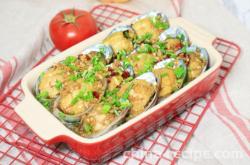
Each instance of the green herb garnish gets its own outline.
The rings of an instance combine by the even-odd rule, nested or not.
[[[151,71],[152,71],[153,67],[156,61],[157,63],[157,61],[154,57],[150,57],[150,59],[148,59],[145,61],[143,69],[139,71],[139,75],[140,75],[146,72]]]
[[[58,114],[59,118],[63,120],[66,118],[65,114],[63,112],[59,111]]]
[[[119,116],[120,114],[120,112],[116,109],[115,108],[114,112],[116,116]]]
[[[161,76],[159,77],[163,78],[168,76],[168,74],[167,73],[163,73],[159,75]]]
[[[156,52],[156,50],[152,45],[148,44],[145,44],[136,51],[139,53],[152,53]]]
[[[185,38],[184,34],[180,34],[175,37],[181,41],[184,41],[185,39]]]
[[[96,79],[95,74],[96,73],[92,70],[88,70],[90,71],[84,71],[82,74],[83,79],[84,77],[84,81],[92,84],[94,83]]]
[[[70,68],[75,71],[78,71],[80,69],[78,67],[74,65],[74,62],[78,59],[74,56],[68,56],[62,63]]]
[[[172,51],[166,51],[165,54],[170,56],[172,58],[176,58],[178,56]]]
[[[36,95],[36,99],[47,109],[49,109],[50,108],[52,103],[51,99],[47,98],[49,97],[49,95],[47,91],[44,91],[40,92],[40,93]]]
[[[130,108],[132,105],[128,99],[122,98],[118,101],[120,101],[120,108],[123,110]]]
[[[87,133],[91,133],[93,130],[93,126],[88,123],[84,123],[83,127],[85,132]]]
[[[93,57],[91,61],[93,66],[93,70],[95,71],[99,71],[103,69],[105,66],[105,65],[102,60],[103,58],[103,54],[99,52],[97,52],[96,56]]]
[[[156,44],[159,48],[162,53],[165,54],[166,54],[166,44],[163,42],[159,41],[157,42],[156,43]]]
[[[174,70],[174,72],[176,76],[178,79],[183,77],[185,73],[185,70],[183,66],[180,66]]]
[[[117,59],[120,60],[121,60],[125,57],[126,57],[127,54],[125,50],[119,50],[117,54]]]
[[[164,30],[168,28],[169,26],[169,24],[161,20],[161,17],[157,16],[155,18],[154,16],[151,20],[151,21],[155,28],[162,30]]]
[[[94,98],[93,93],[92,91],[86,91],[86,89],[82,89],[71,101],[71,105],[77,104],[76,103],[80,100],[89,101],[93,99]]]
[[[69,78],[70,80],[75,81],[79,79],[80,77],[81,79],[81,75],[80,74],[76,74],[74,75],[70,75]]]
[[[41,79],[44,77],[45,73],[46,72],[42,72],[39,77]]]
[[[102,112],[104,113],[108,113],[111,109],[113,107],[109,104],[104,104],[102,108]]]
[[[169,68],[173,68],[174,64],[174,63],[175,62],[171,61],[165,65],[167,66],[165,67]]]
[[[141,36],[137,36],[134,41],[136,43],[140,43],[145,41],[146,42],[150,42],[150,41],[153,36],[153,34],[151,33],[145,33],[145,34]]]
[[[57,80],[56,80],[55,84],[55,88],[58,90],[59,90],[63,87],[63,83],[61,81]]]

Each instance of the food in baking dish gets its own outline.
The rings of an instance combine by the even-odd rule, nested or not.
[[[196,78],[206,70],[208,65],[208,54],[206,49],[193,45],[184,29],[177,27],[171,27],[165,15],[157,12],[151,12],[136,19],[131,25],[117,27],[99,44],[93,45],[83,50],[80,55],[70,56],[60,62],[53,65],[41,74],[35,86],[35,94],[38,101],[40,102],[67,127],[83,137],[92,138],[100,136],[115,128],[121,124],[134,118],[180,89],[186,84]]]

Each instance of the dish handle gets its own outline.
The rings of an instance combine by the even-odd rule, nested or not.
[[[36,100],[32,100],[26,96],[24,100],[16,106],[15,111],[18,115],[32,130],[34,132],[42,139],[46,142],[55,141],[58,137],[62,136],[66,136],[70,133],[67,132],[69,131],[66,127],[62,127],[62,125],[59,120],[55,120],[55,117],[46,109]],[[40,116],[42,116],[40,118],[34,117],[34,113],[29,112],[32,111],[36,111],[35,115]],[[51,125],[48,127],[44,126],[46,125]],[[46,121],[43,120],[46,119]]]

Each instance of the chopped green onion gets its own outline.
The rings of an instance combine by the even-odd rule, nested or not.
[[[67,66],[75,62],[77,59],[75,56],[68,56],[63,62],[63,64],[67,65]]]
[[[87,133],[91,133],[93,130],[93,126],[88,123],[84,123],[83,127],[85,132]]]
[[[116,116],[119,116],[120,114],[120,112],[116,109],[115,108],[114,112]]]
[[[44,77],[45,73],[46,72],[42,72],[39,77],[41,79]]]
[[[128,99],[122,98],[120,100],[121,105],[120,106],[121,109],[124,110],[130,108],[132,106]]]
[[[89,101],[93,99],[94,98],[93,93],[92,91],[86,91],[86,89],[82,89],[71,101],[71,105],[77,104],[76,103],[80,100]]]
[[[77,59],[75,56],[68,56],[62,63],[67,66],[71,68],[71,69],[75,71],[79,70],[79,68],[73,64]]]
[[[126,83],[131,81],[135,78],[131,77],[129,77],[126,79],[125,80]]]
[[[40,93],[36,95],[37,100],[47,109],[49,109],[52,103],[52,102],[49,98],[48,99],[49,95],[47,91],[44,91],[40,92]]]
[[[162,53],[165,54],[166,54],[166,44],[163,42],[159,41],[157,42],[156,43],[156,44],[159,48]]]
[[[129,95],[129,93],[131,90],[134,84],[132,83],[130,84],[129,85],[125,92],[123,93],[122,98],[124,99],[128,99]]]
[[[102,110],[103,113],[107,113],[111,110],[112,106],[109,104],[104,104]]]
[[[95,74],[96,73],[92,70],[88,70],[90,71],[84,71],[82,74],[83,79],[84,77],[84,81],[92,84],[94,83],[96,79]]]
[[[176,68],[174,71],[175,74],[178,79],[183,77],[185,73],[185,70],[183,66],[179,66],[181,67]]]
[[[165,65],[167,66],[165,67],[169,68],[173,68],[174,64],[174,63],[175,62],[171,61]]]
[[[172,51],[166,51],[166,55],[168,55],[172,58],[176,58],[178,56]]]
[[[141,36],[137,36],[135,40],[136,43],[140,43],[144,41],[149,41],[153,36],[153,34],[151,33],[145,33],[145,34]]]
[[[159,77],[163,78],[168,76],[168,74],[167,73],[163,73],[159,75],[161,76]]]
[[[185,39],[185,38],[184,34],[180,34],[175,37],[181,41],[184,41]]]
[[[63,120],[66,118],[65,114],[63,112],[59,111],[58,114],[59,118]]]
[[[151,20],[152,24],[153,22],[154,27],[158,29],[163,30],[167,29],[169,26],[169,24],[161,20],[161,17],[153,17]]]
[[[55,88],[58,90],[60,90],[63,86],[62,82],[58,80],[56,80],[55,84]]]
[[[148,44],[145,44],[137,50],[139,54],[140,53],[152,53],[156,52],[156,50],[152,45]]]
[[[125,50],[122,50],[118,51],[117,55],[117,59],[120,60],[121,60],[125,57],[126,57],[127,54]]]

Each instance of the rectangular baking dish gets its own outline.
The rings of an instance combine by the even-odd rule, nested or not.
[[[49,144],[60,142],[65,142],[74,150],[87,160],[96,162],[105,161],[116,155],[153,131],[177,114],[185,110],[186,106],[199,97],[205,95],[213,86],[219,73],[219,69],[222,62],[222,58],[212,45],[215,38],[214,36],[194,25],[188,21],[182,18],[174,18],[169,20],[171,26],[179,26],[186,30],[192,43],[200,46],[206,48],[209,54],[209,69],[187,85],[147,111],[132,119],[104,135],[96,138],[90,139],[84,138],[76,134],[67,128],[39,103],[33,95],[33,87],[40,74],[55,63],[63,60],[70,55],[77,55],[85,48],[99,42],[106,37],[113,28],[122,25],[130,24],[135,18],[133,18],[111,28],[99,33],[88,39],[64,51],[33,69],[24,76],[21,85],[25,95],[24,99],[15,109],[16,112],[31,129],[42,139]]]

